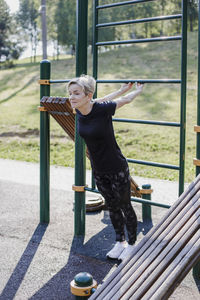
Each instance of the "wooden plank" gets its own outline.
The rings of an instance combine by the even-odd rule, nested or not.
[[[196,166],[200,166],[200,160],[195,158],[193,160],[193,164]]]
[[[73,137],[69,129],[67,128],[66,123],[67,118],[69,118],[69,116],[65,117],[67,116],[61,116],[55,115],[50,113],[51,115],[59,124],[67,133],[72,139]],[[46,104],[50,111],[51,110],[56,109],[60,111],[60,110],[57,105],[49,101],[48,100],[48,104],[47,102]],[[50,100],[52,101],[55,99]],[[58,100],[54,100],[57,101],[58,103]]]
[[[62,123],[60,124],[67,133],[71,138],[74,142],[75,130],[75,123],[74,116],[71,111],[69,116],[62,118],[60,118],[59,123]],[[57,109],[62,112],[66,111],[66,110],[63,104],[58,103],[57,105]],[[72,118],[72,114],[73,116],[73,121]]]
[[[179,198],[174,204],[168,211],[166,215],[162,218],[159,224],[151,229],[145,237],[135,246],[133,251],[131,260],[127,258],[124,262],[119,265],[119,266],[111,275],[106,281],[92,296],[91,300],[96,299],[103,299],[116,284],[121,281],[124,276],[129,270],[137,261],[144,253],[149,247],[152,243],[152,239],[157,239],[164,228],[166,228],[172,221],[179,212],[180,210],[184,208],[186,204],[194,195],[200,188],[200,175],[198,175],[195,180],[191,183],[187,189]]]
[[[145,246],[145,252],[143,248],[139,250],[126,265],[124,269],[117,272],[118,270],[115,271],[115,275],[112,279],[112,281],[109,286],[110,287],[105,287],[104,291],[103,291],[100,299],[110,299],[120,290],[121,293],[123,293],[123,285],[131,278],[136,281],[138,274],[133,276],[134,272],[140,270],[142,275],[142,269],[148,267],[148,264],[143,263],[146,258],[148,263],[152,263],[149,259],[150,256],[156,257],[154,251],[158,251],[159,243],[164,243],[163,241],[167,233],[171,232],[175,226],[177,228],[176,224],[182,220],[182,222],[185,222],[184,217],[186,213],[192,206],[191,200],[184,208],[184,210],[179,214],[178,214],[177,218],[171,221],[168,227],[166,227],[164,231],[159,232],[159,235],[154,238],[155,239],[151,238],[149,242]],[[160,226],[159,229],[163,229]],[[196,199],[200,196],[197,196],[196,198]],[[167,244],[165,241],[165,245]],[[161,245],[164,246],[164,244]],[[130,283],[133,284],[133,282]]]
[[[169,297],[177,287],[182,281],[195,265],[199,262],[200,258],[200,250],[198,246],[198,249],[194,255],[188,263],[179,273],[179,275],[170,287],[166,292],[164,296],[163,295],[162,300],[167,300]]]
[[[199,196],[195,195],[196,199],[195,205],[189,202],[187,206],[187,210],[183,211],[169,226],[154,242],[140,258],[135,261],[134,266],[131,268],[129,270],[123,278],[120,278],[120,283],[116,284],[110,292],[105,296],[105,300],[111,299],[115,294],[119,298],[124,300],[127,296],[127,291],[131,285],[131,294],[142,286],[144,280],[148,278],[149,275],[160,262],[160,257],[162,257],[162,253],[163,249],[168,246],[167,251],[173,246],[173,243],[170,244],[170,242],[178,233],[181,238],[181,234],[178,232],[182,230],[186,232],[188,230],[188,226],[187,222],[200,206],[200,201],[198,201],[200,195],[200,191],[198,195]],[[126,297],[122,297],[124,293]],[[160,274],[153,274],[157,276]],[[134,295],[134,300],[136,299]],[[145,286],[142,287],[145,288]]]
[[[70,107],[64,106],[63,103],[66,103],[68,99],[66,98],[62,98],[50,97],[44,101],[47,101],[42,104],[50,110],[55,110],[63,112],[69,112],[70,114],[70,116],[59,116],[52,114],[51,114],[52,116],[59,124],[70,137],[73,141],[74,139],[74,129],[73,125],[69,124],[72,122],[75,124],[74,117],[72,110]],[[73,120],[72,121],[72,116],[73,116]],[[61,106],[60,104],[61,102]]]
[[[134,286],[129,285],[130,289],[125,293],[124,297],[119,298],[122,300],[130,298],[128,297],[133,297],[134,300],[138,300],[142,298],[145,293],[159,280],[159,277],[163,278],[164,271],[168,268],[171,263],[174,269],[176,266],[176,262],[175,258],[179,256],[180,251],[189,244],[192,248],[191,237],[197,232],[200,227],[199,221],[200,215],[200,210],[199,208],[197,217],[195,213],[192,217],[179,232],[168,245],[161,253],[153,262],[150,268],[146,269],[145,272],[138,282],[136,288],[136,284],[134,282]],[[148,292],[143,299],[147,300],[150,299]],[[137,274],[133,274],[134,277]],[[167,275],[170,276],[170,274]]]
[[[200,126],[196,125],[194,127],[194,131],[200,133]]]
[[[169,290],[172,294],[173,290],[170,291],[170,289],[174,288],[178,280],[180,283],[179,278],[180,276],[181,280],[185,277],[187,273],[198,260],[200,256],[200,238],[198,230],[194,236],[193,236],[191,240],[187,245],[180,253],[178,257],[174,260],[176,267],[174,268],[173,264],[170,265],[168,269],[164,272],[162,276],[166,279],[165,280],[159,287],[153,295],[151,299],[154,300],[161,300],[166,299],[165,294],[169,297]]]
[[[62,110],[62,111],[66,109],[69,111],[70,109],[70,115],[68,119],[67,120],[68,123],[67,123],[71,133],[73,136],[73,140],[75,140],[75,116],[72,109],[71,110],[71,106],[69,102],[70,101],[68,101],[64,103],[63,103],[62,99],[61,102],[59,104],[60,110]]]

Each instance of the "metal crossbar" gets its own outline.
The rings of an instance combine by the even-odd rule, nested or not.
[[[151,120],[144,120],[130,119],[116,118],[111,119],[115,122],[131,123],[140,124],[152,125],[167,126],[176,127],[180,127],[180,123],[174,122],[159,121]]]
[[[150,18],[137,19],[125,21],[113,22],[97,24],[96,27],[99,28],[112,26],[123,25],[134,24],[139,23],[143,23],[155,21],[160,21],[176,19],[180,19],[182,16],[182,14],[179,14],[175,15],[161,16]]]
[[[111,4],[99,5],[95,8],[100,9],[112,8],[114,7],[127,5],[140,3],[149,2],[156,1],[154,0],[136,0],[132,1],[127,1],[115,3]]]
[[[186,91],[187,69],[187,0],[181,0],[182,4],[181,13],[172,15],[151,17],[147,18],[131,20],[120,21],[100,24],[98,21],[98,14],[99,10],[103,9],[132,4],[151,2],[155,0],[142,0],[128,1],[99,5],[99,0],[94,0],[94,17],[93,40],[93,76],[97,79],[97,83],[126,83],[131,82],[165,84],[180,84],[180,123],[161,122],[157,121],[141,121],[137,122],[142,124],[172,126],[180,128],[180,135],[179,158],[179,167],[173,165],[173,168],[179,171],[179,195],[183,192],[184,188],[184,179],[185,157],[185,142],[186,120]],[[163,42],[166,41],[181,41],[181,79],[142,79],[122,80],[98,80],[98,47],[104,46],[126,44],[133,44],[155,42]],[[176,36],[169,36],[149,38],[135,39],[126,40],[118,41],[98,41],[98,30],[102,27],[121,25],[129,24],[134,23],[142,23],[154,21],[170,20],[171,19],[181,19],[181,34]],[[118,120],[118,122],[123,122],[122,120]],[[138,121],[132,121],[135,123]]]
[[[181,40],[182,38],[182,36],[166,36],[164,37],[149,38],[139,39],[124,40],[120,41],[110,41],[98,42],[94,45],[99,46],[115,45],[124,44],[131,44],[136,43],[134,44],[141,43],[158,42],[168,41],[172,41]]]
[[[179,84],[181,83],[181,79],[117,79],[109,80],[97,79],[96,82],[99,83],[126,83],[131,82],[136,83],[134,82],[145,83],[153,83],[160,84],[164,83],[175,84]],[[58,79],[56,80],[49,80],[49,84],[67,83],[71,80],[69,79]]]
[[[154,162],[141,160],[131,159],[127,158],[127,161],[131,163],[140,164],[150,166],[164,168],[172,169],[177,170],[181,169],[179,168],[181,167],[174,165],[166,164]]]
[[[145,204],[153,206],[165,208],[169,209],[171,206],[167,204],[156,202],[149,200],[143,199],[136,197],[131,197],[131,201],[136,202],[141,204]],[[93,192],[99,194],[101,193],[97,190],[98,189],[88,187],[84,187],[85,191]]]
[[[147,83],[164,84],[166,83],[171,84],[179,84],[181,83],[181,79],[117,79],[109,80],[97,79],[96,82],[99,83],[130,83],[128,82],[136,83],[134,82],[143,83]]]
[[[57,79],[59,80],[49,80],[49,83],[52,84],[62,83],[66,83],[70,81],[70,79],[63,79],[65,80],[61,79]]]

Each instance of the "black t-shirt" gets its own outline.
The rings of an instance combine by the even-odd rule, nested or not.
[[[115,139],[112,121],[112,117],[115,113],[116,107],[116,102],[101,102],[103,103],[94,102],[92,109],[90,113],[86,115],[81,115],[80,111],[76,110],[78,119],[78,131],[80,135],[84,140],[87,146],[90,155],[91,165],[93,169],[97,172],[102,173],[112,173],[117,172],[123,169],[127,166],[127,162],[125,158],[122,154],[120,149]]]

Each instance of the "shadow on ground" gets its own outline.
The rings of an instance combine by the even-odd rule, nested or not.
[[[74,299],[70,291],[70,283],[74,276],[80,272],[87,272],[91,274],[100,285],[103,280],[117,265],[117,261],[110,261],[106,259],[106,254],[114,244],[114,238],[113,231],[107,211],[104,211],[102,221],[106,226],[103,230],[86,241],[81,237],[74,238],[71,247],[69,255],[66,251],[66,257],[68,254],[68,263],[29,299],[49,299]],[[0,299],[5,300],[14,299],[15,296],[22,283],[24,278],[44,236],[48,225],[39,224],[35,230],[27,246],[15,268],[1,294]],[[151,227],[150,223],[146,224],[139,222],[138,225],[138,233],[142,231],[144,235]],[[90,218],[94,213],[90,213]]]
[[[68,256],[68,260],[66,265],[33,295],[29,299],[33,300],[40,299],[44,300],[63,299],[69,300],[74,298],[70,291],[70,283],[73,279],[75,275],[81,272],[89,272],[100,285],[107,275],[113,271],[117,266],[117,261],[108,261],[106,258],[106,254],[110,249],[114,243],[114,238],[113,231],[107,211],[104,211],[102,220],[100,221],[107,225],[105,228],[84,242],[83,237],[75,237],[72,242],[69,254],[66,250],[66,256]],[[35,230],[25,250],[8,281],[0,297],[0,299],[5,300],[14,299],[15,296],[23,280],[45,234],[48,225],[39,224]],[[138,234],[141,233],[144,235],[152,228],[152,221],[143,223],[138,221]],[[92,217],[91,212],[89,217]]]
[[[35,230],[25,250],[15,268],[7,283],[0,296],[0,300],[5,300],[14,299],[15,296],[22,282],[31,263],[35,255],[43,237],[47,228],[47,225],[45,225],[39,224]]]

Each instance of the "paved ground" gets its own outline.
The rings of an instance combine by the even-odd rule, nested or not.
[[[0,159],[0,201],[1,205],[0,216],[0,300],[16,299],[20,300],[29,299],[55,300],[74,299],[70,293],[69,284],[76,274],[83,271],[90,272],[99,284],[118,266],[105,259],[105,255],[114,242],[114,236],[107,212],[88,213],[86,217],[86,235],[83,245],[73,238],[73,193],[71,189],[74,177],[73,169],[60,167],[51,167],[51,196],[50,215],[51,221],[48,226],[39,224],[39,168],[38,164],[27,163]],[[178,189],[177,183],[158,180],[150,180],[154,191],[152,200],[172,204],[177,198]],[[194,300],[199,299],[199,291],[190,273],[169,299]],[[138,240],[140,240],[147,231],[148,224],[143,224],[141,218],[141,204],[133,204],[138,216]],[[153,222],[155,225],[167,209],[153,208]],[[149,180],[142,178],[135,178],[139,184],[149,183]],[[88,172],[87,181],[91,180]]]

